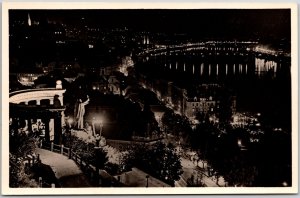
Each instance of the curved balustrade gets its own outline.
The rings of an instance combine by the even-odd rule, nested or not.
[[[63,104],[63,94],[64,94],[66,90],[65,89],[49,88],[44,88],[42,89],[29,89],[12,92],[9,95],[9,102],[12,103],[18,104],[24,102],[26,103],[24,104],[28,104],[29,101],[36,101],[36,104],[39,105],[41,100],[48,99],[46,100],[50,100],[50,104],[53,104],[54,97],[57,95],[61,103],[62,106]]]
[[[33,123],[43,123],[44,127],[44,133],[45,141],[50,142],[48,141],[52,140],[56,143],[61,144],[62,140],[62,127],[65,121],[64,114],[65,107],[63,105],[63,95],[66,90],[62,88],[62,82],[58,80],[55,88],[28,89],[16,91],[9,93],[10,119],[13,122],[11,123],[14,127],[14,130],[18,130],[33,132]],[[21,126],[19,121],[25,121],[26,126]],[[43,104],[44,100],[47,104],[49,100],[51,107]],[[31,105],[32,101],[36,104]],[[25,105],[21,104],[25,102]]]

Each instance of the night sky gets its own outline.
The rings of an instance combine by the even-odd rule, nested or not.
[[[217,38],[228,37],[236,39],[243,38],[257,38],[290,39],[291,30],[290,9],[200,9],[187,10],[185,9],[180,10],[154,9],[137,9],[135,10],[18,10],[10,11],[10,20],[19,19],[23,19],[27,20],[27,14],[30,13],[32,20],[44,20],[46,19],[63,23],[79,25],[90,25],[102,28],[126,27],[139,31],[146,31],[166,33],[181,33],[191,35],[208,36]]]

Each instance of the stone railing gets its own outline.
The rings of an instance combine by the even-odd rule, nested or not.
[[[57,95],[59,100],[60,100],[61,104],[63,104],[63,94],[64,94],[66,90],[65,89],[49,88],[45,88],[41,89],[29,89],[12,92],[9,95],[9,102],[12,103],[18,104],[22,102],[28,103],[26,102],[31,101],[37,101],[37,104],[39,104],[39,101],[45,99],[46,99],[50,100],[50,104],[52,100],[53,101],[55,95]]]

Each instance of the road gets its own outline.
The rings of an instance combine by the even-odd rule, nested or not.
[[[225,182],[223,178],[219,178],[219,180],[218,185],[216,179],[213,177],[209,177],[207,171],[204,171],[201,169],[190,160],[181,157],[181,164],[183,167],[183,173],[180,180],[175,182],[175,186],[178,187],[186,187],[187,185],[187,181],[193,174],[196,179],[197,177],[197,175],[202,175],[202,182],[208,187],[223,187],[225,186]]]

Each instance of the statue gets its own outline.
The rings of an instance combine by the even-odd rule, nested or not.
[[[53,102],[54,108],[58,108],[62,106],[60,100],[59,101],[59,97],[60,96],[56,95],[55,94]]]
[[[76,119],[77,121],[77,128],[82,129],[84,128],[84,124],[82,123],[84,123],[83,119],[85,112],[85,104],[86,106],[89,102],[89,96],[87,96],[87,100],[84,102],[83,103],[81,99],[78,100],[78,103],[75,104]]]

